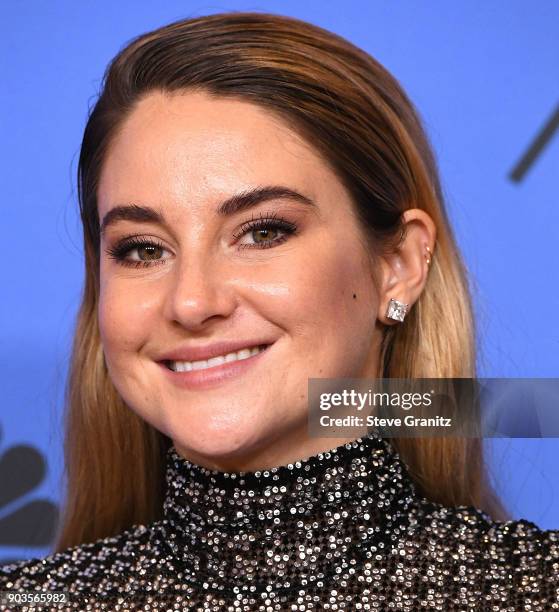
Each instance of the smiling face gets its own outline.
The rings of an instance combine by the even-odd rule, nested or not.
[[[379,305],[371,263],[348,193],[320,156],[311,147],[271,113],[252,103],[191,92],[170,95],[157,92],[145,96],[123,123],[106,156],[97,195],[100,221],[106,219],[101,238],[99,324],[105,359],[111,379],[128,407],[172,439],[180,453],[199,464],[218,469],[256,469],[284,464],[336,446],[344,440],[307,438],[307,387],[309,378],[375,376],[381,333],[376,318]],[[213,369],[184,374],[171,371],[163,360],[176,350],[207,346],[221,342],[269,345],[259,356]],[[152,210],[135,214],[114,214],[117,207],[133,205]],[[232,196],[253,191],[261,196],[230,201],[226,211],[216,209]]]

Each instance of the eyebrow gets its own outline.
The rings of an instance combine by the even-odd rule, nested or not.
[[[219,216],[229,216],[251,208],[263,202],[278,199],[289,199],[309,207],[317,207],[316,203],[308,197],[290,188],[276,185],[277,186],[265,186],[253,188],[236,194],[228,198],[217,207],[216,212]],[[103,234],[109,226],[121,220],[125,220],[143,223],[157,223],[165,225],[165,219],[162,213],[153,208],[136,204],[127,204],[113,207],[104,215],[100,228],[100,233]]]

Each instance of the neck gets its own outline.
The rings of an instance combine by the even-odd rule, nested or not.
[[[210,576],[219,577],[219,589],[251,585],[256,581],[264,584],[284,578],[285,590],[293,580],[300,584],[306,584],[328,571],[333,557],[338,556],[348,563],[363,562],[376,543],[391,537],[409,517],[408,509],[416,496],[415,489],[404,465],[388,441],[373,433],[305,459],[270,469],[248,472],[224,472],[203,467],[180,456],[173,447],[168,451],[167,494],[164,507],[163,537],[171,555],[181,563],[185,579],[192,583],[207,583],[211,589]]]
[[[216,457],[215,451],[212,455],[200,453],[174,442],[174,446],[176,453],[191,463],[214,471],[229,472],[243,472],[272,469],[273,467],[286,465],[318,454],[343,445],[354,440],[356,436],[329,438],[308,437],[306,423],[304,428],[291,431],[287,434],[283,431],[276,437],[267,438],[250,447],[241,450],[229,451]]]

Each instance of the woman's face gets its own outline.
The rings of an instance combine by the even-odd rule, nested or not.
[[[249,469],[282,464],[336,446],[335,438],[307,438],[307,387],[309,378],[375,376],[381,327],[376,323],[380,300],[374,288],[371,260],[347,192],[319,155],[276,117],[254,104],[197,93],[152,93],[142,99],[125,121],[106,156],[98,192],[98,213],[103,227],[101,241],[99,324],[106,362],[112,382],[129,407],[173,440],[179,452],[191,460],[215,469]],[[233,347],[217,347],[214,353],[223,354],[265,343],[266,350],[248,359],[235,361],[182,373],[169,369],[183,366],[169,361],[200,361],[199,355],[189,359],[188,350],[235,342]],[[262,197],[238,197],[260,189]],[[281,194],[282,189],[301,194],[301,198]],[[227,210],[216,211],[227,200]]]

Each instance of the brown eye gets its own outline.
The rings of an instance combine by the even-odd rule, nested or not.
[[[234,239],[239,240],[245,236],[249,236],[249,242],[240,244],[239,249],[250,248],[257,248],[261,249],[274,247],[284,242],[297,232],[297,227],[295,224],[280,218],[261,218],[256,220],[252,220],[242,225],[238,233],[234,235]]]
[[[274,239],[274,231],[277,236],[277,229],[262,228],[264,229],[257,229],[252,231],[252,235],[254,239],[255,243],[259,243],[261,241],[266,242]]]
[[[139,237],[132,237],[125,240],[113,247],[106,250],[108,256],[114,259],[120,264],[124,266],[139,267],[150,267],[154,265],[164,264],[168,258],[163,255],[167,250],[162,243]]]
[[[160,258],[162,251],[160,247],[148,245],[136,248],[141,260],[156,260]],[[143,253],[146,257],[142,257]]]

